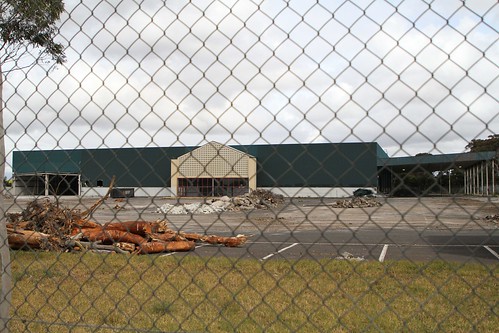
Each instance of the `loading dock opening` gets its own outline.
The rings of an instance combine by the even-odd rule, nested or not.
[[[111,198],[131,198],[135,196],[135,189],[133,188],[113,188],[111,191]]]
[[[79,174],[61,173],[35,173],[31,174],[18,174],[14,175],[14,183],[13,183],[15,195],[29,195],[38,196],[42,195],[49,196],[47,195],[62,196],[71,196],[80,195],[81,182],[81,178]]]

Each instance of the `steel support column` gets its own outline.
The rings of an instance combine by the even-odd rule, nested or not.
[[[488,161],[485,161],[485,185],[486,183],[485,192],[486,196],[488,196],[490,195],[489,180],[489,174],[488,165]]]
[[[43,195],[48,196],[49,194],[49,179],[48,174],[45,174],[44,179],[44,192],[45,194]]]
[[[485,191],[484,190],[484,164],[483,160],[480,164],[480,178],[481,184],[480,189],[480,193],[483,197]]]
[[[495,189],[495,184],[496,172],[495,167],[496,169],[495,163],[495,159],[492,159],[492,193],[494,196],[496,192]]]
[[[468,191],[468,185],[469,183],[467,178],[468,176],[468,171],[466,168],[463,173],[464,187],[464,194],[469,194]]]

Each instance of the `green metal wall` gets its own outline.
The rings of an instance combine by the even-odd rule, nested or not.
[[[364,187],[377,186],[377,165],[378,143],[342,143],[338,144],[328,143],[320,143],[318,144],[297,144],[267,145],[235,146],[233,147],[257,157],[257,187]]]
[[[18,174],[27,173],[76,173],[74,174],[80,173],[81,167],[80,168],[82,150],[53,150],[49,151],[13,151],[13,171]]]
[[[171,167],[170,160],[190,151],[190,148],[182,147],[171,147],[169,148],[131,148],[109,149],[95,149],[86,151],[83,155],[82,162],[82,181],[87,182],[91,186],[97,186],[97,180],[103,180],[103,186],[107,186],[114,175],[116,179],[115,187],[170,187]]]
[[[377,186],[377,160],[380,147],[377,143],[344,143],[338,144],[323,143],[319,144],[250,145],[233,147],[257,158],[257,187],[333,187],[360,187]],[[90,186],[96,186],[100,179],[103,186],[108,186],[113,176],[116,176],[116,187],[169,187],[171,171],[170,160],[189,152],[196,147],[170,147],[168,148],[127,148],[105,149],[15,152],[13,160],[14,173],[55,172],[81,173],[82,182]]]

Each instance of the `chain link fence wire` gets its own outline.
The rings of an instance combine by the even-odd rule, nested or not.
[[[499,85],[498,6],[496,1],[413,0],[299,1],[137,1],[67,0],[56,40],[66,46],[64,64],[34,63],[36,49],[13,63],[4,63],[3,97],[7,153],[5,210],[11,250],[12,296],[8,326],[11,332],[365,332],[495,332],[498,327],[498,182]]]

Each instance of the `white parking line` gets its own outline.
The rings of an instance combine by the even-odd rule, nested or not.
[[[486,249],[494,256],[498,259],[499,259],[499,255],[496,251],[492,250],[489,246],[484,246],[485,250]]]
[[[277,251],[277,252],[272,253],[266,256],[259,260],[261,260],[262,261],[270,258],[275,255],[287,250],[299,244],[300,243],[294,243],[290,245]]]
[[[383,262],[385,258],[388,248],[389,245],[387,244],[386,243],[383,247],[383,248],[379,257],[379,262]]]

